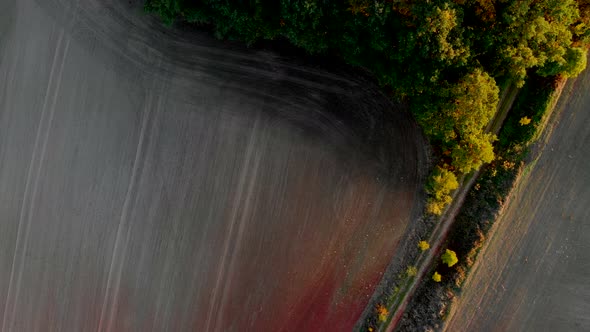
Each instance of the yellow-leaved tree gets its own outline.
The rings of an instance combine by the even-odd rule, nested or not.
[[[446,250],[441,257],[442,261],[450,267],[451,267],[457,263],[458,261],[458,259],[455,252],[451,250],[447,249]]]

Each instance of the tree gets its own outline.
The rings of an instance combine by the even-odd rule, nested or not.
[[[423,53],[423,57],[437,60],[448,64],[455,63],[465,63],[469,56],[469,48],[464,44],[462,36],[462,27],[459,20],[457,10],[449,6],[449,3],[443,3],[441,7],[437,6],[427,9],[422,22],[417,31],[417,36],[421,41],[420,51]]]
[[[446,169],[439,167],[437,167],[433,173],[427,185],[427,191],[431,196],[427,205],[427,211],[432,214],[437,215],[442,214],[443,210],[452,200],[450,193],[454,190],[458,188],[458,183],[455,174]]]
[[[577,47],[571,47],[573,48],[568,48],[562,62],[553,61],[547,64],[543,67],[538,70],[537,73],[542,76],[551,76],[560,74],[566,77],[574,77],[581,73],[586,67],[587,61],[587,50]]]
[[[462,173],[469,173],[470,171],[479,169],[483,163],[490,163],[494,158],[492,142],[496,140],[495,134],[479,132],[465,135],[458,143],[452,151],[452,166],[458,171]]]
[[[451,166],[460,173],[467,173],[478,168],[484,163],[491,162],[494,156],[492,144],[496,139],[495,135],[484,132],[487,126],[495,113],[499,98],[499,89],[491,76],[480,68],[476,68],[461,78],[458,82],[439,89],[436,96],[431,97],[429,101],[417,106],[416,117],[428,137],[436,143],[441,145],[444,150],[448,151],[452,158]]]
[[[503,11],[501,23],[495,26],[495,32],[498,37],[497,45],[499,50],[498,54],[502,60],[498,68],[503,69],[516,80],[520,87],[523,84],[527,69],[534,67],[541,68],[548,64],[566,64],[565,56],[573,41],[573,32],[574,24],[580,17],[577,1],[573,0],[537,0],[510,1]]]
[[[451,250],[447,249],[446,250],[441,257],[442,261],[450,267],[451,267],[457,263],[458,261],[458,259],[455,252]]]
[[[450,117],[455,123],[454,129],[457,134],[457,141],[452,150],[452,164],[460,173],[467,173],[478,168],[484,163],[491,162],[494,158],[492,143],[496,138],[493,134],[485,133],[485,129],[495,113],[499,98],[499,90],[493,78],[480,69],[475,69],[456,84],[452,89],[452,95],[456,96],[453,105]]]
[[[499,89],[494,79],[485,71],[481,68],[476,68],[464,76],[451,89],[451,93],[454,99],[453,104],[456,106],[452,108],[455,113],[451,117],[458,122],[459,132],[469,132],[482,130],[489,122],[495,113],[499,97]]]

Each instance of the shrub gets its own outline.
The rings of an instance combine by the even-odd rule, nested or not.
[[[445,253],[441,256],[442,261],[450,267],[451,267],[457,263],[458,261],[458,259],[455,252],[451,250],[447,249],[446,249]]]
[[[429,249],[430,247],[429,243],[426,241],[423,240],[418,243],[418,246],[421,251],[425,251]]]
[[[442,278],[442,276],[437,272],[435,272],[432,277],[432,280],[436,282],[441,282]]]
[[[466,278],[467,271],[465,267],[461,266],[456,267],[457,271],[455,282],[455,286],[457,287],[461,287]]]
[[[417,268],[414,266],[409,266],[406,271],[406,273],[407,277],[411,278],[416,276],[417,274]]]
[[[531,120],[531,119],[526,116],[522,117],[519,121],[519,124],[522,126],[530,124]]]

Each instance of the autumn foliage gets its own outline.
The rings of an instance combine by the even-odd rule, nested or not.
[[[388,309],[382,304],[378,304],[375,309],[379,319],[379,321],[384,322],[385,322],[389,313]]]
[[[458,262],[458,259],[456,254],[454,251],[447,249],[446,250],[441,257],[443,263],[448,265],[450,268]]]
[[[445,207],[452,201],[451,193],[458,188],[458,183],[454,173],[444,168],[438,167],[432,175],[427,185],[427,191],[430,195],[430,198],[427,204],[427,211],[432,214],[437,215],[441,215]]]
[[[429,249],[430,248],[430,244],[426,241],[423,240],[418,243],[418,246],[421,251],[425,251]]]

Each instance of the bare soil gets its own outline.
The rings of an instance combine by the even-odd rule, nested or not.
[[[0,331],[301,331],[350,330],[367,304],[387,266],[412,230],[412,218],[421,207],[427,148],[418,127],[400,106],[392,104],[372,81],[348,68],[320,69],[268,51],[246,49],[243,45],[219,41],[203,33],[163,27],[157,19],[143,14],[140,1],[64,0],[0,0],[0,289]]]

